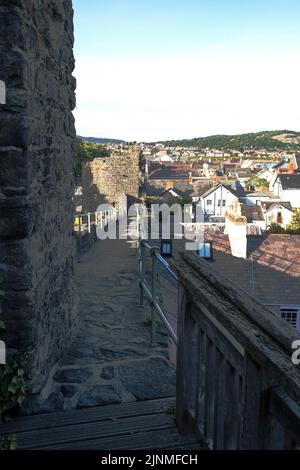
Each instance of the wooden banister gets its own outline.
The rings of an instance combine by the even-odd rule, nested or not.
[[[285,449],[296,448],[300,443],[300,416],[299,412],[300,388],[300,369],[291,361],[293,340],[299,340],[300,336],[289,324],[261,305],[243,291],[235,288],[225,279],[213,270],[209,264],[190,253],[183,253],[172,262],[172,268],[176,271],[180,285],[180,304],[177,327],[178,339],[177,362],[177,424],[182,432],[196,431],[210,449]]]

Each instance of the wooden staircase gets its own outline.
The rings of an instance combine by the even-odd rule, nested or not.
[[[194,435],[180,435],[176,426],[174,410],[175,402],[174,398],[163,399],[137,402],[125,404],[46,414],[19,418],[12,422],[0,427],[1,436],[15,434],[17,439],[17,449],[36,450],[134,450],[161,449],[165,450],[182,449],[200,449],[200,443]]]

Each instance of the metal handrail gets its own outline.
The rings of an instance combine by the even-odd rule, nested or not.
[[[177,344],[177,335],[167,318],[166,314],[158,301],[157,289],[158,267],[158,263],[163,266],[172,277],[177,281],[179,280],[177,276],[170,267],[166,260],[162,257],[159,251],[159,247],[154,245],[154,246],[144,240],[140,240],[139,249],[140,257],[139,255],[140,277],[140,302],[143,306],[144,298],[145,293],[151,303],[151,343],[154,347],[156,344],[156,314],[159,316],[166,328],[173,341]],[[152,258],[152,289],[148,286],[145,280],[145,251],[146,249],[150,250]]]
[[[92,226],[96,226],[100,223],[101,227],[106,226],[108,222],[113,220],[113,219],[117,217],[117,211],[115,208],[114,210],[110,210],[94,212],[89,212],[85,213],[77,212],[75,215],[75,221],[78,217],[78,231],[80,234],[85,230],[82,230],[82,225],[86,225],[87,226],[87,230],[90,234],[91,232],[91,228]],[[84,224],[82,222],[85,217],[87,218],[87,222],[88,223]],[[94,217],[94,221],[92,221],[92,217]]]

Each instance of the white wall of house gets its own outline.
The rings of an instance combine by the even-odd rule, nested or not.
[[[295,189],[283,190],[281,183],[279,179],[278,178],[274,184],[273,191],[278,197],[279,197],[281,201],[290,202],[293,208],[295,208],[300,207],[300,189]]]
[[[217,216],[224,217],[227,210],[229,206],[235,202],[238,198],[226,188],[222,186],[219,186],[212,192],[204,198],[200,198],[200,203],[203,211],[205,215],[212,215]]]
[[[279,179],[277,179],[274,183],[272,187],[272,190],[277,197],[279,197],[280,200],[283,200],[282,195],[283,192],[281,183]],[[272,183],[271,181],[270,186]]]
[[[281,200],[290,202],[293,208],[297,208],[300,207],[300,189],[292,189],[290,190],[282,190],[282,198]]]
[[[293,213],[289,210],[282,206],[279,206],[272,208],[264,213],[265,221],[265,226],[266,230],[273,222],[280,225],[284,228],[286,228],[291,222],[293,215]]]

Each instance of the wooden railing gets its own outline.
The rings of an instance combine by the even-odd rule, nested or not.
[[[296,449],[300,444],[300,367],[292,364],[292,342],[299,339],[299,334],[289,324],[261,305],[242,291],[234,288],[229,282],[214,271],[211,265],[190,253],[184,253],[172,262],[172,267],[178,275],[180,287],[180,305],[178,313],[177,335],[178,339],[177,360],[177,424],[182,433],[196,431],[209,449]]]

